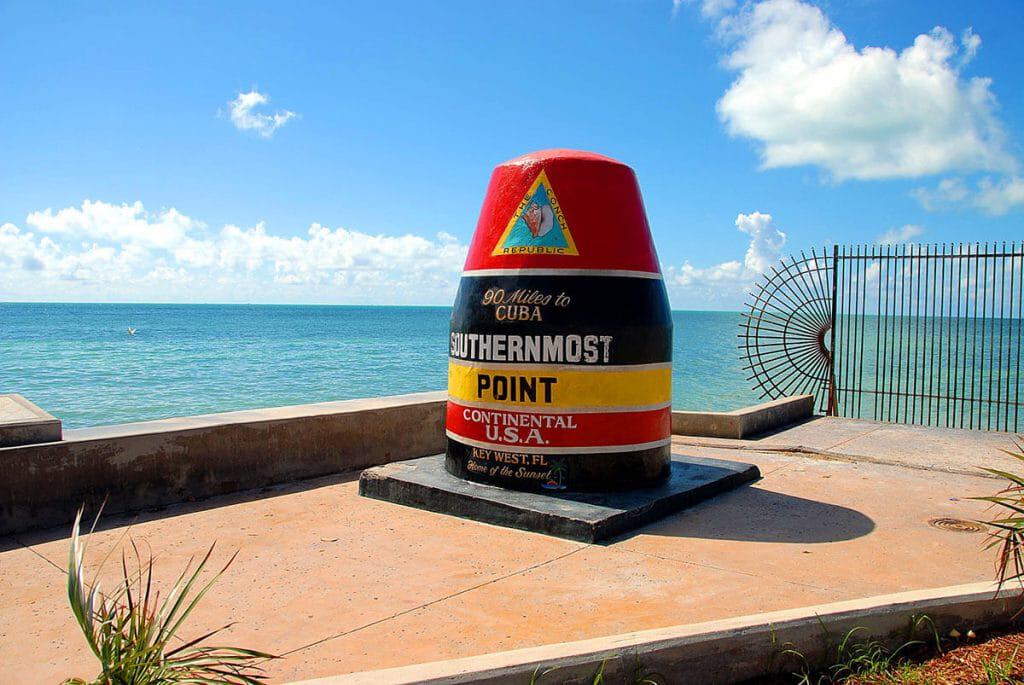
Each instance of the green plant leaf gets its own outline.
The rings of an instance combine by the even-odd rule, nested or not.
[[[84,571],[87,544],[81,533],[82,508],[78,511],[72,528],[67,571],[69,605],[90,649],[100,663],[101,672],[91,685],[170,685],[180,683],[219,685],[258,685],[266,680],[258,663],[276,656],[265,652],[237,647],[211,647],[201,644],[231,624],[203,634],[170,651],[166,649],[170,640],[175,639],[185,620],[237,556],[237,551],[208,582],[199,586],[198,579],[212,556],[215,545],[211,546],[199,564],[194,567],[191,559],[161,603],[153,588],[153,554],[145,562],[136,543],[129,538],[135,566],[130,569],[129,556],[123,545],[124,536],[103,558],[96,572],[96,578],[115,549],[121,548],[121,581],[110,594],[103,594],[96,579],[87,584]],[[88,681],[69,679],[67,685],[84,685]],[[89,534],[96,530],[95,521]]]

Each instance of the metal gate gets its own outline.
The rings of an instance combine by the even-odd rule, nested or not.
[[[1024,244],[987,244],[840,246],[785,259],[769,270],[754,289],[741,325],[741,350],[750,379],[765,399],[808,393],[816,395],[817,410],[824,414],[912,424],[994,430],[1017,431],[1024,427],[1021,366],[1024,313]]]

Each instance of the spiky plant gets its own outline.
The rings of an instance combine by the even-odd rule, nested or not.
[[[997,469],[983,468],[984,471],[1008,481],[1006,486],[993,496],[972,498],[978,500],[988,502],[1003,513],[990,521],[980,522],[988,527],[990,539],[985,549],[998,548],[996,567],[996,576],[999,587],[1009,581],[1024,581],[1024,475]],[[1024,442],[1016,442],[1016,451],[1004,449],[1000,451],[1024,463]]]
[[[168,685],[174,683],[190,683],[210,685],[259,685],[265,678],[257,663],[274,656],[258,651],[233,647],[212,647],[201,644],[231,625],[227,625],[180,644],[175,644],[181,626],[219,577],[228,569],[238,552],[206,584],[199,584],[199,578],[215,550],[213,544],[197,566],[190,560],[163,600],[153,586],[153,556],[144,563],[135,542],[131,542],[134,558],[133,570],[129,570],[128,556],[122,547],[122,580],[112,593],[101,593],[98,580],[99,568],[91,585],[86,583],[84,567],[87,543],[81,534],[82,508],[74,520],[68,559],[67,590],[71,609],[90,649],[100,663],[101,671],[93,680],[69,679],[64,685]],[[100,562],[100,570],[109,558],[109,554]]]

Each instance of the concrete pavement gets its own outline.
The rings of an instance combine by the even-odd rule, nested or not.
[[[999,449],[1015,450],[1015,441],[1024,444],[1024,438],[1009,433],[907,425],[833,417],[817,417],[811,420],[770,433],[743,440],[680,436],[673,438],[678,445],[699,445],[723,448],[798,453],[825,458],[896,465],[913,468],[977,475],[982,467],[1014,470],[1022,467],[1022,462],[1004,453]]]
[[[904,453],[935,455],[939,443],[950,445],[944,455],[909,465],[883,463],[884,449],[856,462],[856,453],[886,435],[887,427],[849,426],[816,421],[756,442],[686,445],[691,439],[677,437],[677,449],[691,455],[756,462],[764,479],[606,544],[587,545],[435,514],[358,497],[354,473],[225,496],[130,517],[110,517],[91,543],[90,555],[95,561],[127,534],[158,554],[158,575],[165,580],[216,539],[220,561],[238,548],[240,555],[194,616],[183,637],[232,621],[238,622],[217,640],[283,654],[267,668],[275,682],[416,663],[797,607],[900,591],[991,579],[993,556],[981,551],[984,535],[944,530],[929,524],[932,518],[983,518],[984,507],[966,497],[994,493],[998,482],[956,471],[954,443],[925,434],[914,448],[912,431],[895,431]],[[0,673],[14,682],[54,682],[69,676],[93,676],[96,669],[66,605],[63,570],[68,545],[63,529],[0,538]],[[986,456],[1009,437],[975,433],[964,439],[970,455]],[[780,450],[799,442],[845,452],[841,460]],[[116,582],[116,564],[108,565],[104,586]]]

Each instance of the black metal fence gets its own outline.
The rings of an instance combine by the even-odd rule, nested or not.
[[[751,379],[765,398],[813,392],[821,413],[912,424],[1012,431],[1024,429],[1024,379],[1020,373],[1024,344],[1024,244],[994,244],[834,246],[820,253],[785,259],[770,270],[755,290],[741,326],[742,350]]]

